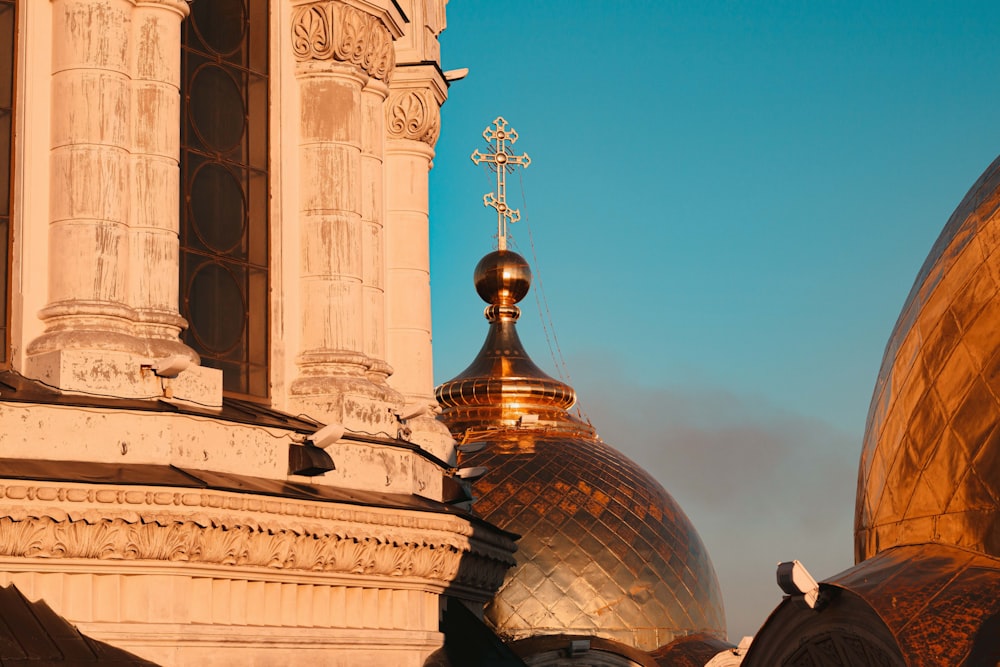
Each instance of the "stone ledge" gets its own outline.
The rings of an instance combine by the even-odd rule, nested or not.
[[[172,398],[179,401],[187,401],[208,406],[222,406],[222,372],[215,369],[192,365],[174,378],[160,378],[147,368],[151,360],[132,353],[107,350],[87,350],[65,349],[43,352],[29,357],[25,375],[67,393],[95,394],[110,397],[134,399]]]
[[[513,564],[514,545],[509,539],[478,530],[462,517],[283,499],[249,494],[134,486],[49,484],[18,481],[0,485],[0,495],[6,504],[0,512],[0,556],[23,559],[81,559],[108,562],[152,561],[395,578],[417,578],[458,589],[472,599],[487,600],[501,584],[507,569]]]
[[[444,638],[439,632],[421,632],[394,630],[361,630],[240,627],[178,626],[162,626],[163,633],[158,635],[154,629],[116,624],[79,623],[78,627],[83,632],[160,664],[174,666],[220,667],[234,665],[277,665],[300,664],[318,667],[339,667],[362,664],[366,667],[421,667],[427,655],[441,647]],[[290,658],[289,651],[294,651],[294,659]]]

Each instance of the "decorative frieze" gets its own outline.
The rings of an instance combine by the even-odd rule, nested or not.
[[[501,584],[506,570],[513,564],[513,543],[504,538],[488,541],[474,535],[474,527],[459,517],[392,510],[382,512],[328,503],[286,500],[243,494],[190,490],[181,491],[127,487],[10,484],[0,487],[0,496],[6,500],[0,522],[0,557],[57,559],[62,558],[135,561],[159,561],[319,572],[328,574],[418,578],[467,588],[487,597]]]
[[[308,4],[294,9],[292,20],[292,48],[297,61],[315,61],[334,60],[354,64],[376,79],[388,81],[395,63],[395,57],[392,35],[380,19],[340,2],[327,1]]]
[[[421,141],[433,147],[440,133],[440,106],[428,90],[404,90],[391,93],[386,108],[386,126],[389,137],[395,139],[407,139]]]

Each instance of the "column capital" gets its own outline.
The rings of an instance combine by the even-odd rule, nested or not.
[[[420,141],[434,147],[440,132],[440,106],[429,91],[417,89],[391,90],[386,107],[386,131],[389,139],[406,139]]]
[[[433,64],[398,64],[395,70],[386,107],[386,133],[389,140],[404,139],[424,142],[433,149],[440,132],[440,108],[447,99],[447,84],[439,68]]]
[[[388,81],[395,66],[394,36],[384,19],[337,0],[324,0],[296,6],[292,11],[292,48],[295,59],[300,62],[319,61],[336,61],[350,63],[377,79]]]

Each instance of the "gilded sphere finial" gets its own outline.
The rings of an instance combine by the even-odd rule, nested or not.
[[[531,279],[531,272],[527,261],[518,253],[507,250],[496,250],[483,257],[475,268],[474,279],[477,292],[484,301],[492,305],[512,306],[524,298],[530,289]]]

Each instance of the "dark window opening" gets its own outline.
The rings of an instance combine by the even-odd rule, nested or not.
[[[203,365],[223,370],[224,388],[228,393],[259,397],[268,396],[268,127],[268,0],[214,0],[191,3],[191,14],[183,23],[182,64],[180,278],[181,310],[189,325],[183,340],[201,355]]]

